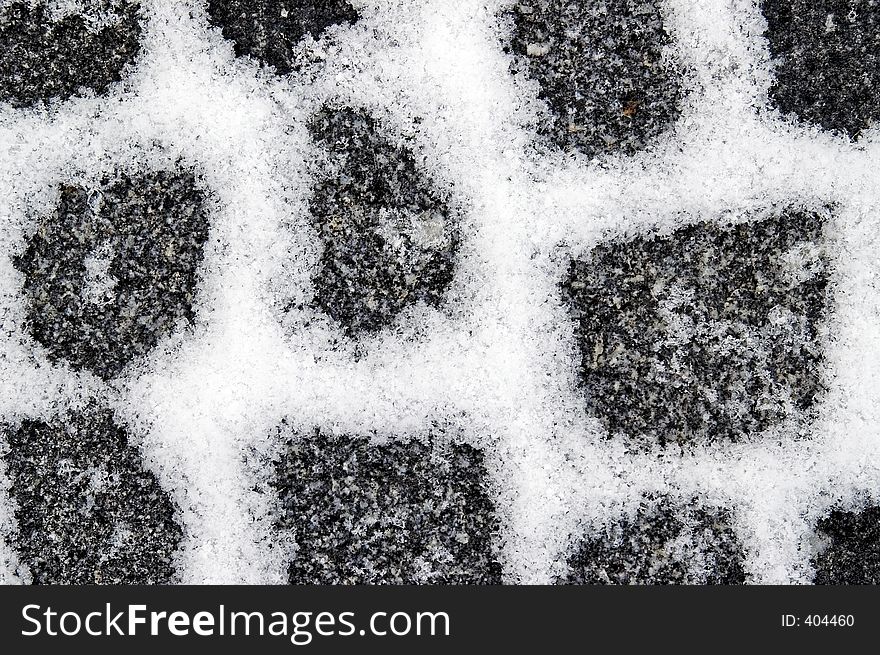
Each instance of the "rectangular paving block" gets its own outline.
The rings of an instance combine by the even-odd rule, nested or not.
[[[821,322],[826,313],[828,261],[823,252],[823,213],[788,211],[778,215],[727,226],[699,222],[669,234],[612,239],[598,245],[585,257],[572,262],[562,289],[576,327],[576,338],[581,358],[578,372],[589,411],[601,420],[610,434],[656,443],[705,443],[742,440],[809,410],[823,389]]]

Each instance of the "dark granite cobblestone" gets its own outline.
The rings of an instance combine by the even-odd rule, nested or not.
[[[85,409],[44,421],[27,419],[18,426],[3,429],[8,446],[3,458],[12,483],[10,492],[15,504],[17,531],[14,546],[37,584],[156,584],[170,582],[174,575],[171,559],[183,534],[174,519],[174,506],[152,473],[144,470],[137,450],[129,445],[126,430],[115,423],[110,410],[91,404]]]
[[[792,211],[766,219],[726,227],[703,223],[681,228],[669,236],[641,236],[630,240],[616,239],[598,245],[588,256],[572,263],[562,289],[574,320],[581,357],[580,374],[588,406],[610,431],[658,443],[738,440],[774,425],[797,412],[809,409],[823,389],[822,372],[823,356],[818,332],[826,310],[828,263],[822,249],[823,215]]]
[[[86,90],[101,94],[105,93],[111,84],[122,80],[125,68],[133,63],[140,50],[141,20],[139,3],[122,0],[92,0],[88,12],[68,14],[62,17],[55,17],[47,9],[47,3],[13,2],[0,11],[0,101],[6,101],[17,107],[26,107],[53,100],[65,100]],[[96,17],[113,19],[104,26],[92,26],[89,20]]]
[[[826,313],[830,262],[823,251],[823,214],[791,211],[739,225],[696,224],[671,233],[605,241],[571,266],[561,288],[575,325],[585,404],[610,432],[650,446],[738,441],[790,419],[806,419],[823,389],[820,331]],[[293,435],[282,425],[285,450],[270,472],[278,499],[276,528],[296,542],[287,573],[292,584],[500,584],[500,530],[481,450],[437,439],[373,443],[364,436]],[[109,380],[194,316],[193,301],[209,227],[205,195],[190,171],[178,170],[109,177],[96,189],[66,184],[54,211],[44,213],[14,264],[22,275],[28,330],[50,357]],[[314,304],[353,337],[387,328],[404,309],[420,302],[439,307],[453,279],[460,234],[450,198],[422,169],[413,150],[365,110],[327,105],[309,121],[310,136],[326,160],[312,188],[308,210],[323,247],[314,276]],[[173,504],[109,410],[92,401],[85,409],[0,427],[17,528],[12,545],[38,584],[153,584],[174,581],[173,556],[183,536]],[[524,0],[506,12],[511,73],[533,80],[550,113],[537,130],[549,145],[588,157],[635,154],[671,128],[681,112],[685,71],[675,58],[661,0]],[[880,114],[880,0],[760,0],[776,72],[769,99],[782,113],[856,139]],[[136,63],[144,24],[140,3],[126,0],[92,0],[78,13],[54,15],[47,2],[11,1],[0,8],[0,100],[19,109],[107,91]],[[634,516],[612,517],[607,530],[582,536],[568,557],[562,584],[741,584],[747,581],[742,544],[733,530],[731,510],[646,496]],[[206,0],[209,22],[232,42],[236,57],[251,57],[281,76],[296,71],[301,43],[320,38],[330,26],[357,23],[358,12],[347,0]],[[821,545],[812,561],[816,584],[876,584],[880,579],[880,506],[854,512],[834,509],[815,526]]]
[[[761,6],[768,25],[766,35],[776,68],[775,81],[770,91],[770,99],[782,113],[793,113],[806,122],[816,124],[827,130],[838,131],[854,138],[880,117],[880,0],[762,0]]]
[[[341,325],[349,335],[376,331],[390,324],[404,308],[420,301],[438,307],[452,280],[458,239],[455,217],[446,199],[419,168],[412,153],[385,136],[374,119],[361,109],[326,107],[311,120],[309,128],[314,140],[330,158],[331,163],[314,186],[309,206],[313,223],[318,232],[323,248],[314,282],[316,289],[315,304]]]
[[[190,172],[179,170],[146,173],[106,180],[102,188],[90,190],[78,186],[64,185],[55,211],[42,217],[24,252],[13,261],[24,276],[24,294],[27,301],[29,328],[34,339],[46,348],[52,361],[64,360],[75,369],[86,369],[105,379],[115,376],[133,359],[144,355],[165,335],[170,333],[179,320],[192,320],[197,269],[209,228],[204,195]]]
[[[815,572],[814,583],[825,585],[845,585],[880,584],[880,506],[872,506],[858,512],[843,511],[836,509],[818,523],[817,530],[819,536],[824,542],[824,546],[812,562]]]
[[[540,85],[539,97],[546,101],[552,114],[550,121],[539,125],[539,132],[560,148],[578,151],[592,157],[606,153],[631,154],[643,148],[672,124],[679,114],[682,95],[680,75],[661,54],[670,41],[659,6],[654,0],[605,0],[599,3],[568,0],[529,0],[517,3],[511,13],[514,28],[508,49],[515,54],[510,70],[515,74],[521,70]]]
[[[276,486],[282,502],[278,528],[296,534],[297,551],[288,569],[291,584],[500,584],[501,567],[497,560],[496,538],[499,525],[487,489],[482,452],[469,446],[411,441],[373,445],[366,438],[330,437],[319,433],[292,439],[282,459],[276,463]]]
[[[730,514],[726,509],[695,506],[677,507],[664,497],[658,500],[648,498],[641,503],[633,519],[625,518],[611,525],[607,532],[589,537],[580,542],[568,560],[569,573],[557,582],[564,584],[744,584],[746,577],[743,567],[743,549],[730,525]]]
[[[356,22],[359,17],[357,11],[345,0],[208,0],[207,6],[211,22],[220,27],[224,37],[233,42],[236,56],[249,56],[266,65],[270,66],[280,75],[288,74],[297,68],[295,50],[297,45],[306,34],[316,39],[330,26]]]

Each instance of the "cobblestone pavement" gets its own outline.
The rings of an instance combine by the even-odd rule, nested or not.
[[[880,137],[880,0],[515,0],[87,1],[0,0],[0,475],[0,581],[25,583],[608,584],[878,583],[880,572],[880,305],[877,296]]]

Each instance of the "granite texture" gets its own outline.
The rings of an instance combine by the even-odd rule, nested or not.
[[[17,107],[27,107],[53,101],[62,101],[84,93],[105,94],[112,84],[123,79],[127,68],[134,62],[139,52],[142,23],[139,3],[122,0],[92,0],[88,10],[61,15],[50,12],[47,3],[13,2],[0,9],[0,102],[8,102]]]
[[[2,458],[12,482],[10,491],[16,507],[17,535],[14,544],[22,561],[29,567],[34,584],[154,584],[171,582],[174,576],[172,558],[183,533],[174,519],[175,507],[152,473],[144,470],[137,450],[130,445],[126,430],[117,424],[109,410],[93,403],[84,409],[57,416],[47,421],[28,419],[16,426],[8,426],[2,431],[8,446]]]
[[[24,252],[13,261],[24,277],[23,293],[27,301],[28,326],[34,339],[47,349],[50,360],[62,360],[76,370],[86,369],[106,380],[120,373],[131,360],[144,355],[181,321],[192,321],[198,267],[209,228],[205,197],[190,171],[179,170],[120,175],[92,189],[71,185],[62,186],[56,209],[41,218]]]
[[[792,113],[805,122],[855,138],[880,117],[880,0],[762,0],[761,5],[767,24],[766,36],[776,69],[770,97],[774,105],[783,113]]]
[[[43,414],[0,425],[0,450],[16,524],[11,545],[35,583],[150,584],[176,581],[174,560],[185,533],[170,497],[146,467],[136,443],[101,397],[130,393],[123,375],[173,332],[193,322],[213,204],[192,171],[178,166],[163,171],[117,172],[91,186],[81,180],[64,183],[54,206],[38,207],[22,221],[26,242],[12,256],[28,333],[13,336],[37,347],[32,354],[108,380],[80,410],[54,397]],[[727,224],[722,215],[666,233],[607,238],[571,263],[557,286],[574,327],[580,390],[588,412],[636,458],[658,446],[671,469],[706,446],[721,458],[730,443],[754,440],[768,428],[786,428],[781,438],[808,438],[814,408],[825,389],[823,331],[830,312],[831,261],[825,251],[827,212],[791,209]],[[502,570],[502,538],[509,533],[481,450],[434,435],[425,441],[385,439],[366,434],[294,433],[285,423],[277,430],[282,454],[262,474],[271,481],[277,547],[292,545],[286,572],[290,584],[496,584],[516,580],[519,570]],[[453,192],[433,178],[415,142],[382,120],[383,113],[329,101],[306,125],[316,154],[309,168],[308,214],[319,249],[308,310],[318,310],[356,343],[393,326],[402,313],[420,304],[440,309],[454,278],[463,238]],[[512,86],[522,106],[544,105],[529,148],[516,163],[528,174],[541,156],[579,173],[585,159],[612,176],[619,170],[602,159],[633,156],[674,134],[691,75],[678,53],[669,4],[660,0],[525,0],[508,4],[497,17]],[[5,135],[28,142],[22,126],[53,124],[61,133],[81,115],[72,97],[111,95],[137,67],[152,5],[126,0],[85,0],[68,12],[38,0],[0,0],[0,111]],[[758,0],[749,10],[766,18],[766,43],[774,65],[768,101],[785,115],[856,140],[880,113],[880,0]],[[642,502],[634,513],[599,517],[605,527],[574,535],[559,584],[741,584],[750,581],[732,507],[715,507],[683,488],[658,497],[629,489]],[[299,71],[310,44],[331,30],[363,21],[364,35],[380,21],[346,0],[203,0],[211,36],[202,44],[212,67],[227,56],[219,31],[238,57],[251,57],[270,77]],[[818,547],[811,562],[817,584],[876,584],[880,575],[880,507],[853,511],[833,510],[814,526]],[[180,12],[184,38],[204,36],[203,12]],[[110,99],[82,123],[117,118]],[[682,45],[689,46],[689,21],[682,21]],[[281,88],[253,93],[265,102]],[[239,68],[227,66],[233,85]]]
[[[514,55],[511,65],[511,73],[523,72],[540,86],[539,96],[548,106],[551,117],[537,128],[548,141],[565,150],[580,152],[591,157],[606,154],[631,154],[643,148],[667,129],[679,115],[682,95],[680,76],[671,57],[664,56],[664,49],[671,42],[659,4],[653,0],[606,0],[602,2],[584,2],[577,0],[529,0],[515,4],[510,15],[513,26],[510,43],[506,46]]]
[[[820,327],[827,310],[828,263],[823,250],[823,214],[792,211],[730,227],[700,222],[664,236],[649,235],[603,242],[585,257],[572,262],[562,288],[575,324],[581,362],[579,371],[587,405],[611,433],[650,443],[704,443],[741,440],[810,408],[823,389]]]
[[[323,149],[330,162],[314,185],[309,205],[312,223],[317,231],[323,248],[314,281],[316,290],[314,304],[340,325],[350,336],[377,331],[390,324],[403,309],[418,302],[439,307],[453,276],[458,238],[455,215],[444,196],[417,164],[412,152],[389,134],[365,111],[346,107],[326,107],[311,119],[309,130],[316,144]]]
[[[730,524],[730,513],[726,509],[699,506],[694,503],[677,507],[669,498],[645,498],[633,517],[623,517],[608,528],[604,534],[591,535],[579,543],[568,560],[569,572],[557,581],[562,584],[647,584],[654,585],[685,584],[743,584],[746,580],[743,565],[743,550]]]
[[[358,12],[345,0],[208,0],[207,7],[211,22],[220,28],[224,37],[233,42],[236,56],[249,56],[263,64],[269,66],[279,75],[285,75],[296,69],[296,46],[307,34],[317,40],[330,25],[351,24],[359,19]]]
[[[288,569],[291,584],[500,584],[501,567],[497,560],[497,534],[499,526],[487,488],[482,452],[466,445],[446,445],[435,439],[427,443],[412,441],[373,445],[368,438],[351,436],[331,437],[317,432],[312,435],[292,435],[282,428],[289,445],[276,466],[276,489],[280,496],[279,529],[293,534],[298,547]]]
[[[880,506],[872,506],[856,512],[834,509],[817,524],[817,534],[824,543],[819,553],[812,561],[815,572],[814,583],[825,585],[851,585],[880,584]]]

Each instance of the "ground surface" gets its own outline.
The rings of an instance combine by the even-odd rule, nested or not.
[[[5,581],[78,584],[224,581],[353,584],[517,583],[608,584],[877,583],[880,579],[880,471],[872,341],[878,306],[845,280],[871,287],[876,273],[874,223],[875,121],[880,115],[880,1],[773,0],[688,7],[686,2],[640,0],[496,2],[473,11],[436,2],[89,2],[0,1],[0,215],[11,226],[3,232],[2,471],[9,483],[0,496]]]

